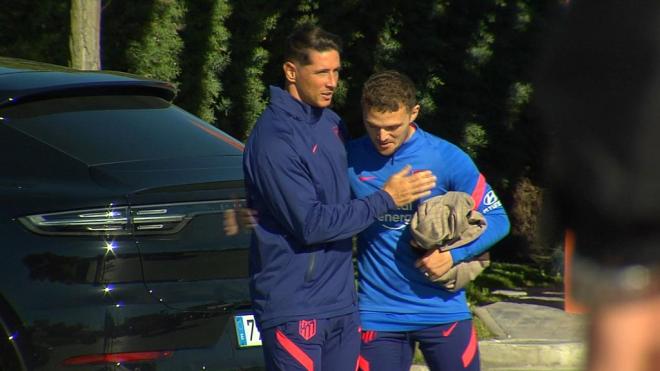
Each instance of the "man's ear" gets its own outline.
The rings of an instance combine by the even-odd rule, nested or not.
[[[417,117],[420,111],[420,105],[418,104],[411,109],[411,116],[410,121],[413,122]]]
[[[285,78],[287,82],[291,83],[295,83],[296,81],[296,71],[297,73],[296,67],[294,63],[290,61],[288,61],[283,64],[283,69]]]

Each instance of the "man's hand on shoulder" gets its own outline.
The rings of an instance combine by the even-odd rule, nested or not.
[[[410,174],[411,166],[407,164],[403,169],[389,178],[382,189],[390,195],[398,207],[408,204],[420,198],[431,194],[431,189],[435,187],[436,183],[436,178],[431,171],[426,170]]]

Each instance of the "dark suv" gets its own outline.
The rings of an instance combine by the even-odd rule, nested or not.
[[[169,84],[119,73],[75,71],[67,68],[0,57],[0,261],[0,327],[6,336],[0,342],[0,370],[242,370],[263,368],[260,343],[250,311],[247,276],[248,233],[225,234],[223,218],[242,205],[244,196],[241,165],[243,144],[171,103],[176,91]]]

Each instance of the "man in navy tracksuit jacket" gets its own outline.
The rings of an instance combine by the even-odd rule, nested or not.
[[[320,29],[306,27],[289,36],[284,72],[287,90],[270,87],[271,101],[254,128],[245,147],[244,168],[249,207],[257,212],[257,224],[252,235],[250,257],[251,293],[255,315],[261,332],[266,365],[269,370],[355,370],[360,346],[359,326],[352,260],[352,236],[365,228],[388,210],[408,203],[427,194],[435,181],[429,172],[404,177],[406,169],[370,195],[360,199],[351,199],[341,119],[328,108],[337,83],[339,66],[339,42],[335,36]]]
[[[368,197],[402,164],[411,164],[413,170],[429,169],[437,176],[437,183],[429,197],[442,195],[450,191],[464,192],[472,196],[476,208],[487,221],[486,230],[475,240],[463,246],[444,252],[436,250],[423,257],[409,245],[413,239],[408,225],[420,201],[390,211],[360,234],[358,243],[359,303],[363,331],[360,367],[362,371],[408,371],[411,365],[415,342],[419,342],[427,364],[434,371],[479,370],[479,362],[477,341],[464,291],[450,292],[431,280],[444,274],[451,266],[481,254],[508,233],[509,222],[501,203],[467,154],[451,143],[425,132],[413,122],[419,111],[413,83],[404,75],[394,71],[385,71],[372,75],[364,85],[362,98],[363,114],[367,135],[348,144],[349,175],[351,186],[357,197]]]

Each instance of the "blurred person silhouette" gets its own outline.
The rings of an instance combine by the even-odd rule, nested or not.
[[[556,224],[574,231],[576,255],[573,263],[574,291],[577,300],[588,306],[590,318],[588,371],[660,371],[660,165],[660,11],[660,1],[633,1],[599,0],[595,1],[570,1],[556,31],[551,37],[549,48],[543,53],[537,78],[537,103],[552,142],[548,163],[550,196],[548,204]]]

